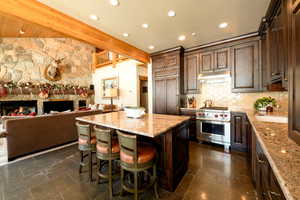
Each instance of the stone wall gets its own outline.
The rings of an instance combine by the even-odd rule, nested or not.
[[[92,70],[91,66],[92,62],[92,53],[95,48],[85,43],[75,40],[67,38],[0,38],[0,81],[29,82],[37,83],[40,82],[50,82],[44,78],[44,70],[54,59],[65,58],[63,61],[64,67],[63,69],[62,80],[55,83],[72,84],[84,86],[89,86],[92,82]]]

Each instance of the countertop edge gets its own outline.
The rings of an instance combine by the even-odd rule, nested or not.
[[[278,180],[278,182],[282,190],[282,191],[287,199],[288,200],[295,200],[294,198],[289,191],[289,190],[286,186],[287,183],[284,180],[280,174],[280,173],[274,161],[268,151],[267,147],[266,147],[264,142],[260,135],[256,129],[255,125],[252,121],[251,117],[248,116],[250,115],[248,112],[242,111],[241,112],[246,114],[251,124],[256,136],[259,141],[264,152],[276,177]]]
[[[150,135],[143,132],[139,132],[130,130],[123,129],[118,127],[112,126],[110,126],[106,124],[92,122],[88,120],[86,120],[82,117],[76,117],[75,119],[79,121],[85,122],[87,123],[91,123],[96,125],[103,126],[110,128],[115,129],[122,131],[129,132],[139,135],[147,137],[154,138],[159,136],[180,125],[190,120],[190,118],[187,119],[180,122],[173,126],[171,126],[167,129],[155,136],[148,136]]]

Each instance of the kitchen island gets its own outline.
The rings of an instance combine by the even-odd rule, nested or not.
[[[156,147],[158,154],[158,159],[157,163],[158,167],[157,172],[158,173],[160,186],[169,191],[174,191],[188,169],[189,155],[189,149],[188,130],[190,117],[184,116],[153,114],[147,114],[138,119],[128,118],[123,111],[108,113],[75,118],[78,120],[78,121],[122,131],[140,136],[139,140],[150,142]]]

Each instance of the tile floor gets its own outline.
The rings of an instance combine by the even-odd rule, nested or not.
[[[108,199],[106,184],[97,185],[94,181],[91,185],[88,181],[88,173],[78,175],[78,167],[79,155],[76,145],[69,147],[14,163],[0,167],[0,200],[77,200],[86,199],[103,200]],[[188,200],[256,200],[256,195],[251,182],[250,171],[246,158],[237,154],[227,154],[223,152],[221,147],[216,147],[201,144],[191,143],[190,148],[190,159],[189,170],[174,193],[168,192],[162,189],[159,190],[160,196],[162,200],[177,200],[181,199]],[[140,196],[142,200],[153,199],[152,190]],[[123,200],[132,199],[132,195],[127,195],[123,197],[116,196],[114,199]],[[120,187],[118,181],[114,186],[117,191]]]

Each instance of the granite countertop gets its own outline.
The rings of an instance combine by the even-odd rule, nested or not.
[[[186,116],[167,115],[157,114],[146,114],[142,117],[138,119],[128,118],[123,110],[118,112],[114,112],[103,114],[93,115],[81,117],[76,118],[77,120],[97,125],[115,129],[132,133],[139,135],[150,137],[155,137],[160,135],[164,133],[182,123],[190,119],[190,117]]]
[[[254,110],[232,109],[233,112],[245,112],[247,115],[249,120],[252,125],[257,137],[270,164],[278,181],[287,200],[300,200],[300,146],[298,145],[288,137],[288,123],[281,123],[265,122],[257,120],[255,116],[257,114]],[[268,115],[279,116],[287,116],[286,112],[275,112]]]

